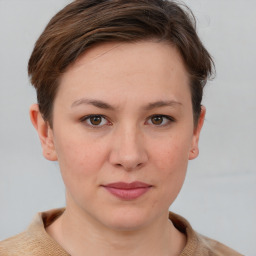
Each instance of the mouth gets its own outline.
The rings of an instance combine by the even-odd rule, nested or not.
[[[130,183],[120,182],[112,183],[105,185],[101,186],[103,187],[109,192],[113,195],[123,200],[134,200],[140,197],[147,192],[152,188],[152,185],[137,181],[135,182]]]

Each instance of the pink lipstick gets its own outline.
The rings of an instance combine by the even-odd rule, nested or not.
[[[135,181],[137,182],[128,183],[122,182],[112,183],[105,185],[103,185],[104,188],[112,194],[117,197],[124,200],[133,200],[138,198],[148,191],[152,186],[148,184],[141,182]]]

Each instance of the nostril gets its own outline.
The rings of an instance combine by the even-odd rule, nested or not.
[[[118,168],[122,168],[129,171],[132,170],[136,169],[140,169],[143,165],[143,163],[134,164],[134,165],[129,164],[129,165],[127,164],[117,163],[114,165]]]
[[[134,138],[129,140],[127,136],[126,137],[122,137],[122,139],[116,140],[114,141],[116,142],[111,149],[109,156],[109,162],[114,166],[119,169],[123,168],[123,169],[128,171],[142,168],[144,166],[148,159],[147,153],[145,149],[145,147],[142,142],[140,142]]]

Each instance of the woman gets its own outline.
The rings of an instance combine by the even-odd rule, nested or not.
[[[38,104],[31,106],[30,113],[31,120],[38,133],[45,158],[51,161],[58,161],[66,190],[66,208],[40,213],[26,232],[0,243],[0,255],[149,255],[241,255],[222,244],[196,233],[185,219],[168,211],[169,207],[178,195],[185,178],[188,161],[198,157],[198,142],[205,115],[205,109],[201,104],[203,88],[212,71],[212,59],[200,41],[194,29],[190,14],[181,9],[176,3],[160,0],[112,0],[108,1],[88,0],[79,0],[73,2],[54,16],[38,40],[30,59],[28,69],[31,81],[37,92]]]

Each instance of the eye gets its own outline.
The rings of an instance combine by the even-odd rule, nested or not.
[[[104,116],[100,115],[88,115],[90,116],[86,116],[81,119],[81,121],[86,123],[88,125],[94,127],[101,127],[105,125],[108,125],[109,123],[109,122]]]
[[[149,118],[148,123],[155,126],[164,126],[169,124],[169,123],[174,121],[174,118],[170,117],[171,116],[161,115],[154,115]]]

